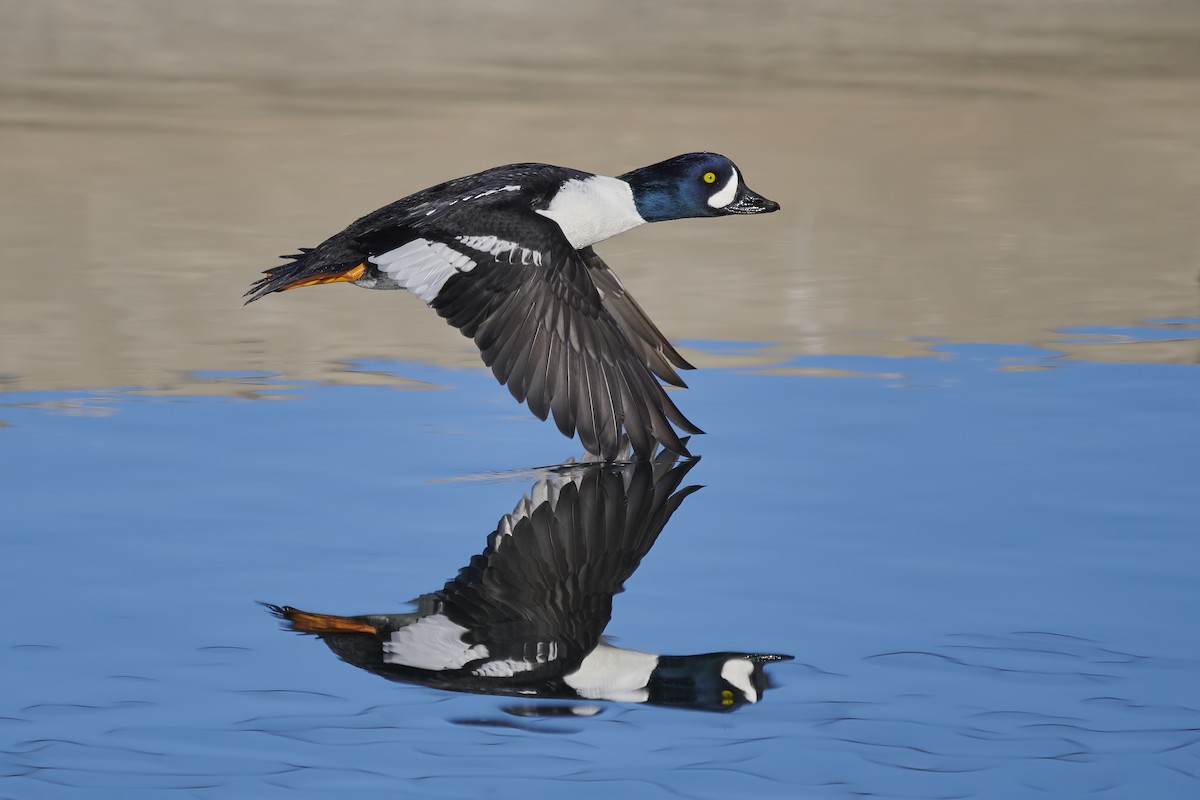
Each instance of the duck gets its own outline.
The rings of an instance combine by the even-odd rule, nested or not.
[[[245,295],[247,305],[275,292],[340,282],[375,290],[407,289],[473,342],[498,381],[542,421],[551,416],[564,436],[578,435],[585,450],[611,462],[629,441],[635,460],[648,460],[660,448],[682,456],[691,456],[682,436],[704,432],[679,411],[662,384],[687,388],[677,371],[695,369],[671,344],[593,247],[606,239],[646,223],[683,219],[770,213],[781,206],[748,188],[740,170],[725,155],[694,151],[612,177],[543,163],[523,163],[500,166],[426,188],[363,216],[317,246],[281,257],[289,262],[266,270]]]
[[[778,653],[725,651],[686,655],[669,655],[617,646],[602,637],[613,611],[613,600],[649,552],[676,510],[700,486],[683,484],[688,473],[698,461],[660,452],[653,462],[563,464],[541,476],[487,538],[486,547],[441,588],[416,598],[414,611],[346,616],[306,611],[287,605],[263,604],[289,630],[318,637],[341,660],[389,680],[446,691],[556,700],[642,703],[726,712],[759,702],[769,685],[763,666],[792,658]]]

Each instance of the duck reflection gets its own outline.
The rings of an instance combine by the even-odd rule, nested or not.
[[[441,589],[417,598],[415,611],[343,617],[302,611],[288,606],[268,606],[291,630],[317,636],[344,661],[389,679],[453,691],[527,697],[623,701],[727,711],[760,700],[768,684],[762,665],[792,657],[775,654],[728,652],[675,656],[620,648],[600,640],[611,615],[613,595],[619,593],[681,503],[700,486],[679,487],[697,461],[664,456],[654,463],[565,465],[542,477],[488,538],[486,548]]]

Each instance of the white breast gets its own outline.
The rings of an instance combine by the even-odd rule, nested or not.
[[[537,212],[556,221],[572,246],[579,249],[589,246],[646,222],[637,211],[630,185],[620,179],[598,175],[582,179],[572,179],[564,183],[547,208]]]
[[[629,702],[645,702],[649,696],[647,685],[651,675],[658,663],[658,657],[654,654],[619,648],[602,643],[584,659],[577,671],[564,677],[564,681],[582,697],[589,699],[600,699]]]

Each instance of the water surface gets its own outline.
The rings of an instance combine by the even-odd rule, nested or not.
[[[615,602],[608,634],[618,646],[657,653],[781,652],[797,660],[768,666],[775,688],[729,715],[602,701],[595,716],[555,716],[506,699],[394,684],[335,660],[317,641],[285,633],[255,600],[344,614],[391,610],[453,576],[537,476],[565,448],[557,433],[518,411],[485,372],[370,361],[354,369],[394,374],[427,390],[298,384],[240,375],[201,376],[237,384],[246,398],[163,398],[127,391],[11,394],[5,405],[6,551],[0,584],[11,615],[4,632],[6,701],[1,716],[7,791],[18,797],[125,796],[133,789],[189,788],[195,796],[319,796],[351,790],[384,797],[403,785],[426,796],[560,792],[565,781],[584,796],[857,796],[1191,796],[1197,788],[1200,647],[1190,632],[1197,611],[1199,426],[1194,412],[1200,377],[1194,365],[1087,363],[1026,346],[942,344],[927,358],[836,357],[799,359],[784,367],[800,375],[717,368],[696,373],[686,406],[712,432],[693,443],[703,457],[688,478],[708,485],[684,503]]]

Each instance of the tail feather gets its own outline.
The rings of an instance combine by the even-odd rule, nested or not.
[[[252,303],[268,294],[279,290],[279,286],[273,285],[274,277],[268,270],[265,276],[254,281],[247,292],[243,294],[246,304]]]
[[[314,248],[300,248],[300,252],[280,257],[292,260],[288,263],[265,270],[264,276],[255,281],[243,296],[248,298],[245,302],[249,304],[271,293],[313,284],[354,281],[365,272],[365,264],[360,258],[352,259],[351,263],[329,263],[329,258],[313,258]]]
[[[265,270],[262,277],[253,282],[250,288],[243,296],[248,298],[245,302],[249,304],[271,293],[283,290],[287,285],[303,278],[305,273],[307,249],[302,247],[299,253],[281,256],[285,259],[292,259],[288,263]]]

